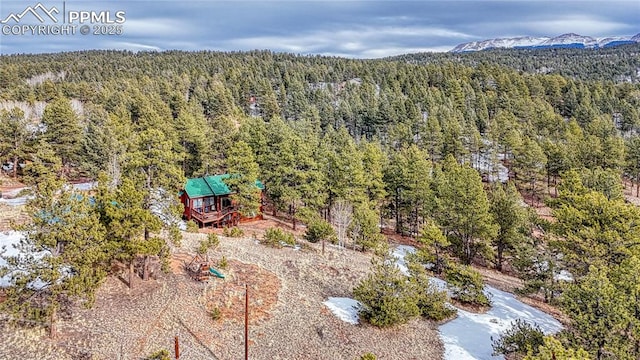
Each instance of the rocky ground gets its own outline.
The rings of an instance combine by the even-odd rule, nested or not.
[[[328,246],[324,257],[318,244],[304,246],[300,249],[287,248],[275,249],[259,244],[253,237],[259,237],[265,228],[281,225],[273,220],[266,220],[258,223],[243,225],[247,238],[221,238],[220,248],[208,253],[214,264],[224,256],[228,261],[224,279],[213,278],[207,283],[195,282],[184,272],[183,264],[190,261],[205,234],[185,234],[181,246],[172,249],[171,272],[157,279],[144,282],[137,278],[131,291],[120,278],[110,277],[98,292],[93,309],[75,309],[71,317],[58,323],[58,338],[51,341],[39,327],[18,330],[4,323],[0,340],[0,359],[141,359],[161,349],[169,350],[173,356],[174,336],[179,338],[182,359],[238,359],[244,356],[243,322],[244,316],[244,289],[246,283],[250,297],[250,359],[354,359],[367,352],[373,352],[380,359],[442,359],[443,348],[438,337],[435,323],[419,320],[394,329],[381,330],[365,324],[351,325],[336,318],[322,303],[330,296],[349,297],[352,289],[369,269],[370,255]],[[211,313],[217,308],[221,314],[219,319],[212,318]]]

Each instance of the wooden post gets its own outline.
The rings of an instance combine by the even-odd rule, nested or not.
[[[249,285],[245,284],[245,326],[244,330],[245,344],[245,360],[248,360],[248,346],[249,348],[248,340],[249,342],[248,335],[248,312],[249,306],[248,308],[249,301],[248,286]]]
[[[179,359],[180,356],[179,343],[178,335],[176,335],[174,341],[175,355],[175,359]]]

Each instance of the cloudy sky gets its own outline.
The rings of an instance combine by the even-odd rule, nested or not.
[[[373,58],[412,52],[433,51],[447,51],[461,43],[498,37],[530,36],[555,36],[570,32],[597,37],[636,34],[640,32],[640,1],[555,1],[547,0],[527,1],[443,0],[379,1],[366,0],[352,1],[293,1],[268,0],[256,1],[183,0],[127,1],[120,0],[64,1],[40,0],[46,9],[57,8],[56,23],[47,18],[42,24],[32,13],[26,13],[19,22],[8,18],[11,14],[22,14],[27,7],[38,5],[37,0],[0,0],[0,20],[7,21],[1,25],[0,54],[40,53],[89,49],[166,50],[219,50],[226,51],[260,49],[305,54],[317,54],[364,58]],[[104,12],[114,19],[116,12],[123,10],[126,20],[121,24],[121,35],[94,35],[96,22],[68,23],[69,11]],[[42,25],[49,26],[76,26],[75,34],[49,35],[33,35],[24,25]],[[83,36],[79,30],[81,25],[89,25],[89,33]]]

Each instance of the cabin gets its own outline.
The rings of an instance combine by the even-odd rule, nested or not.
[[[230,196],[232,193],[228,186],[223,181],[231,176],[228,174],[221,175],[209,175],[201,177],[188,179],[183,190],[180,194],[181,201],[184,206],[184,211],[183,216],[187,221],[194,220],[201,227],[211,226],[212,227],[220,227],[237,225],[241,221],[261,218],[260,214],[250,218],[242,217]],[[260,180],[255,180],[256,190],[261,192],[262,201],[264,201],[264,186]],[[262,212],[262,205],[259,211]]]

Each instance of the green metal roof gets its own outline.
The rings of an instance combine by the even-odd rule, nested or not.
[[[211,196],[218,196],[231,194],[231,191],[223,181],[231,176],[228,174],[223,174],[221,175],[212,175],[196,178],[188,179],[185,186],[185,191],[190,198],[195,198]],[[257,188],[263,190],[264,186],[260,180],[256,180],[255,184]]]

